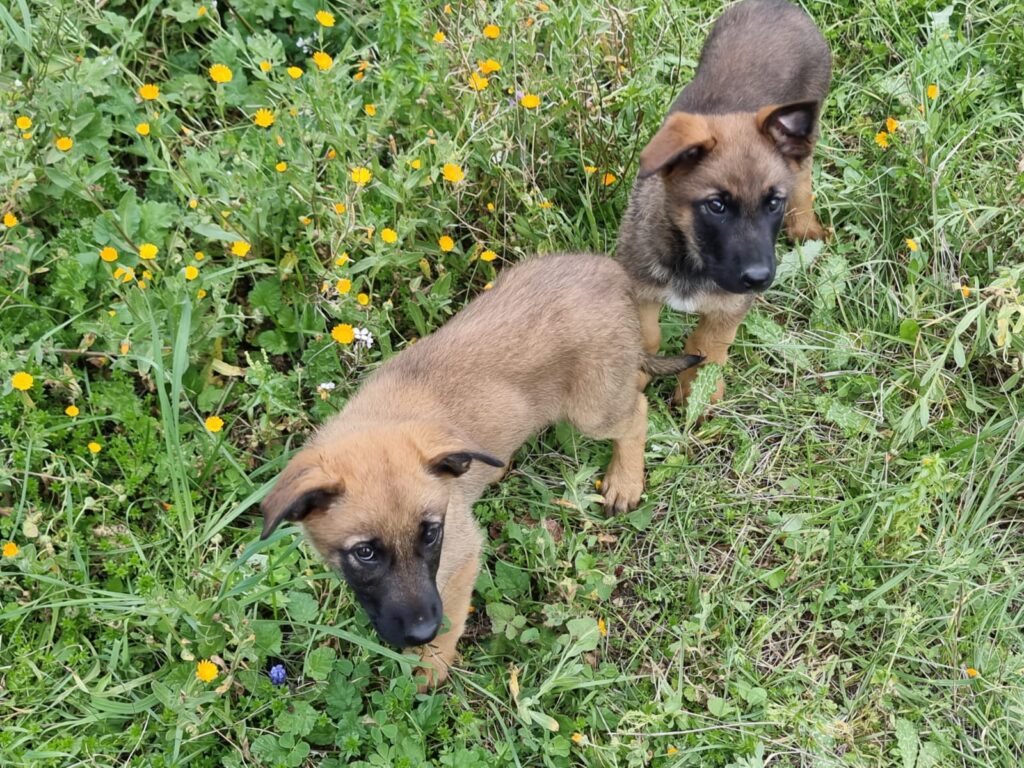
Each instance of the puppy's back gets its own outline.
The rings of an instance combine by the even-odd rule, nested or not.
[[[704,114],[723,114],[733,112],[754,112],[767,105],[812,101],[821,102],[827,93],[831,74],[831,58],[827,43],[811,18],[800,8],[787,0],[744,0],[727,9],[716,22],[704,45],[695,77],[685,88],[671,108],[671,112],[681,111]]]

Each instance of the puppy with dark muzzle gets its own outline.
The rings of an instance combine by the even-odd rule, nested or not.
[[[646,402],[640,388],[648,375],[672,375],[700,361],[700,357],[652,358],[642,352],[639,307],[623,267],[602,255],[566,254],[534,259],[503,272],[492,290],[478,297],[441,329],[409,347],[380,367],[337,416],[327,423],[289,463],[262,504],[264,540],[283,520],[300,521],[317,551],[345,577],[382,639],[399,648],[421,647],[429,682],[444,680],[463,631],[478,570],[482,539],[471,508],[488,483],[498,480],[514,452],[533,434],[557,421],[568,420],[586,435],[614,441],[604,489],[606,508],[615,512],[637,506],[643,487],[643,458],[647,427]],[[451,623],[441,634],[443,614]]]
[[[616,256],[639,286],[645,350],[653,354],[660,346],[659,312],[662,304],[699,315],[699,320],[684,349],[721,365],[755,294],[770,287],[775,275],[775,241],[782,222],[793,239],[822,239],[827,235],[812,211],[811,168],[819,112],[831,79],[831,57],[823,36],[804,11],[785,0],[745,0],[727,9],[714,25],[702,51],[697,72],[674,103],[667,119],[640,154],[640,168],[619,233]],[[675,401],[684,402],[697,368],[680,374]],[[721,399],[724,387],[720,380],[713,400]]]

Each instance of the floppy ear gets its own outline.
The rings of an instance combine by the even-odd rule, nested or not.
[[[666,173],[683,163],[694,165],[715,146],[715,140],[712,136],[706,120],[702,116],[681,112],[677,112],[670,115],[640,154],[640,163],[639,178],[646,178],[660,171]]]
[[[811,101],[779,106],[775,105],[767,106],[758,111],[755,119],[759,130],[772,140],[780,153],[787,157],[801,160],[808,156],[813,148],[813,137],[819,106],[817,102]]]
[[[444,475],[454,477],[458,477],[466,473],[469,469],[473,460],[477,460],[494,467],[504,467],[504,462],[485,453],[473,451],[458,451],[445,453],[435,457],[427,462],[428,471],[436,475]]]
[[[344,490],[344,485],[340,478],[332,477],[324,470],[318,451],[307,449],[302,451],[293,458],[278,479],[273,488],[261,503],[264,523],[260,539],[265,541],[284,520],[295,521],[302,520],[313,512],[325,510]]]

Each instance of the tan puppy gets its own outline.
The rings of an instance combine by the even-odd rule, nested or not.
[[[647,421],[646,399],[637,386],[643,374],[673,374],[700,361],[700,357],[648,358],[642,350],[638,306],[623,267],[602,255],[566,254],[533,259],[503,272],[492,290],[480,296],[441,329],[401,352],[376,371],[342,410],[292,459],[263,503],[264,539],[284,520],[301,521],[315,548],[345,577],[382,639],[397,647],[421,647],[430,682],[445,680],[465,624],[478,569],[482,539],[471,508],[487,484],[498,479],[515,451],[533,434],[560,420],[568,420],[587,436],[615,441],[605,483],[606,507],[618,511],[637,506],[643,487],[643,458]],[[438,636],[444,612],[451,625]]]
[[[819,113],[831,79],[831,59],[827,42],[804,10],[785,0],[746,0],[728,7],[714,25],[702,51],[696,74],[671,107],[668,117],[640,155],[640,169],[620,231],[616,255],[635,281],[641,299],[645,347],[653,354],[660,344],[659,312],[664,302],[679,311],[699,314],[699,323],[686,342],[685,351],[704,355],[708,361],[722,364],[756,293],[766,290],[775,279],[775,239],[783,222],[793,239],[822,239],[826,233],[812,210],[811,173]],[[681,373],[675,400],[685,400],[698,368]],[[721,381],[713,401],[723,396]]]

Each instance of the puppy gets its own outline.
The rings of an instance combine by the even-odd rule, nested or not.
[[[284,520],[300,521],[315,548],[347,580],[381,638],[395,647],[420,647],[430,684],[445,680],[464,627],[478,570],[482,538],[471,509],[487,484],[499,479],[515,450],[531,436],[555,422],[567,419],[588,436],[613,440],[613,455],[607,471],[604,491],[607,509],[618,511],[636,507],[642,491],[647,407],[638,383],[645,375],[673,375],[699,361],[700,357],[648,358],[642,350],[638,306],[625,271],[615,261],[598,255],[566,254],[533,259],[503,272],[492,290],[478,297],[437,332],[402,351],[377,370],[343,409],[291,460],[263,502],[263,540]],[[440,636],[443,613],[451,623]]]
[[[672,105],[668,118],[640,154],[640,169],[619,234],[616,255],[638,286],[645,349],[653,355],[660,346],[659,310],[663,302],[679,311],[699,314],[699,320],[684,349],[721,365],[755,294],[770,287],[775,275],[774,244],[782,222],[793,239],[822,239],[827,235],[812,211],[811,171],[819,111],[831,78],[831,58],[825,39],[805,12],[785,0],[745,0],[727,9],[714,25],[702,51],[695,76]],[[697,368],[681,373],[674,400],[684,402]],[[713,401],[721,399],[724,387],[720,380]]]

